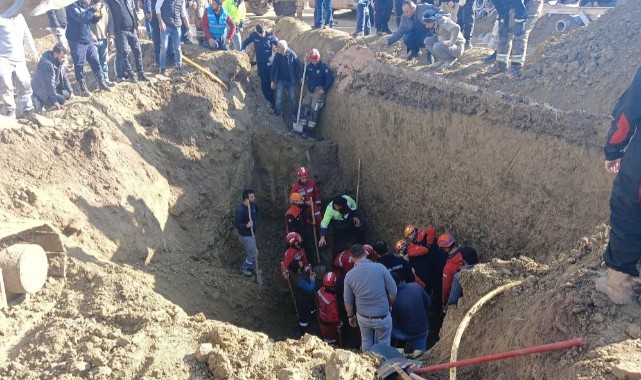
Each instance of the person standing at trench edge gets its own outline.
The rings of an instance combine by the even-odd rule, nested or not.
[[[634,138],[641,123],[641,66],[637,71],[632,83],[617,101],[612,112],[613,118],[604,149],[606,171],[616,173],[610,199],[610,238],[603,258],[608,268],[607,277],[597,280],[596,288],[608,296],[615,304],[626,304],[631,301],[633,277],[639,277],[637,266],[641,258],[641,138]]]
[[[240,242],[244,249],[246,257],[241,267],[241,273],[246,276],[251,277],[256,268],[256,258],[258,254],[254,237],[251,230],[255,233],[258,227],[258,206],[254,204],[255,198],[254,190],[246,189],[242,193],[242,201],[236,209],[235,214],[234,224],[238,232]],[[249,208],[251,211],[251,217],[250,219]]]

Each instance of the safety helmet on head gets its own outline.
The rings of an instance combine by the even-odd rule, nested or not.
[[[302,240],[302,238],[300,234],[296,232],[291,232],[286,235],[286,241],[290,246],[294,245],[295,242],[301,242]]]
[[[443,233],[445,234],[441,234],[438,238],[437,243],[440,248],[450,248],[455,243],[455,239],[452,235],[448,233]]]
[[[435,10],[427,9],[423,14],[422,19],[423,23],[425,23],[436,22],[437,20],[436,15],[437,17],[437,12],[433,11]]]
[[[410,225],[407,225],[404,230],[404,236],[405,238],[409,238],[410,236],[411,235],[417,232],[418,228],[414,225]]]
[[[407,249],[408,248],[410,244],[407,240],[402,239],[397,241],[395,246],[397,254],[398,253],[405,254]]]
[[[311,62],[315,63],[319,61],[320,59],[320,52],[315,48],[313,49],[311,49],[309,53],[309,58]]]
[[[303,200],[302,196],[300,193],[296,192],[290,194],[290,202],[295,203],[301,203]]]
[[[337,278],[335,274],[336,273],[329,271],[331,272],[327,272],[323,277],[323,285],[329,287],[334,287],[336,284]]]
[[[368,244],[364,244],[363,247],[367,254],[368,257],[374,253],[374,250],[372,246]]]
[[[306,168],[304,167],[299,167],[297,171],[298,175],[301,179],[308,178],[309,176],[309,174]]]

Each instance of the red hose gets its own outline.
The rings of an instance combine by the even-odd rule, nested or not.
[[[586,343],[581,339],[573,339],[570,340],[525,348],[501,353],[478,357],[467,359],[449,363],[445,363],[421,368],[415,371],[416,374],[420,374],[447,369],[454,367],[459,367],[466,366],[520,356],[556,350],[582,346]]]

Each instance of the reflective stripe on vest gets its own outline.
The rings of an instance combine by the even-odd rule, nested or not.
[[[228,14],[225,10],[221,8],[221,14],[217,17],[211,7],[208,7],[207,10],[209,31],[214,39],[219,39],[227,34],[227,18]]]

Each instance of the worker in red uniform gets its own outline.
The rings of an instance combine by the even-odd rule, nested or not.
[[[302,235],[303,231],[304,224],[303,217],[303,199],[301,195],[296,192],[290,193],[290,201],[291,207],[285,212],[286,230],[286,234],[292,232],[296,232]]]
[[[289,247],[285,253],[284,258],[281,264],[281,272],[284,277],[288,278],[288,268],[292,261],[302,261],[304,273],[310,271],[310,265],[306,253],[305,249],[301,247],[302,239],[300,234],[296,232],[289,232],[286,237],[286,242]]]
[[[336,345],[338,341],[339,328],[342,324],[339,316],[338,307],[338,303],[335,292],[335,288],[337,277],[334,272],[328,272],[324,275],[322,283],[324,285],[316,292],[316,296],[319,313],[321,335],[325,342],[329,344]]]
[[[297,193],[301,194],[304,203],[309,206],[312,206],[311,199],[313,199],[314,213],[314,217],[316,218],[316,225],[319,226],[322,218],[321,213],[321,195],[315,180],[310,177],[308,170],[304,167],[299,167],[297,171],[299,179],[291,187],[290,193]],[[305,210],[305,212],[309,212],[309,210]]]
[[[413,260],[424,270],[415,269],[421,279],[427,278],[430,280],[425,283],[425,290],[431,299],[431,307],[434,312],[440,312],[442,307],[441,302],[443,269],[447,260],[447,254],[437,246],[437,229],[434,227],[428,227],[420,231],[416,225],[407,225],[404,230],[404,236],[414,244],[428,249],[429,255],[421,257],[415,257]],[[412,256],[420,256],[416,251]]]
[[[404,234],[405,238],[409,240],[413,243],[424,247],[431,248],[436,246],[437,230],[435,227],[428,227],[423,230],[419,230],[417,226],[411,224],[406,226],[404,230]]]
[[[353,268],[354,264],[351,258],[351,254],[349,249],[346,249],[334,258],[333,266],[334,268],[333,270],[337,277]]]
[[[407,260],[412,270],[414,277],[414,282],[418,283],[424,290],[426,286],[426,280],[428,280],[428,269],[424,266],[429,252],[427,248],[411,243],[407,240],[401,239],[396,242],[395,248],[397,253],[403,256],[404,259]],[[424,277],[420,277],[422,273]]]
[[[450,293],[454,276],[465,264],[460,251],[460,248],[455,239],[450,233],[443,233],[438,238],[437,243],[440,248],[448,254],[447,261],[443,270],[442,285],[442,298],[441,296],[442,305],[446,305]]]

